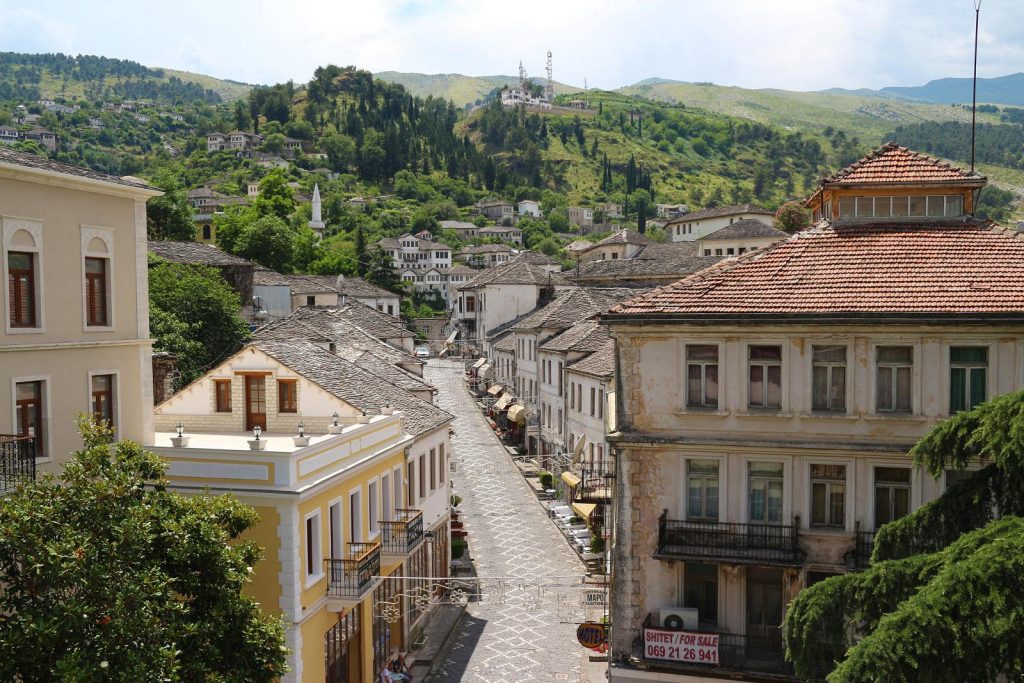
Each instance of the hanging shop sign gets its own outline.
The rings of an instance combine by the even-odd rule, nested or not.
[[[607,641],[607,629],[605,625],[601,623],[588,621],[579,625],[577,629],[577,638],[580,644],[589,649],[597,650],[603,647]]]

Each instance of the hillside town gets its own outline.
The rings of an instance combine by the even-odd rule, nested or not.
[[[819,130],[724,113],[700,104],[556,83],[549,49],[543,79],[502,77],[474,104],[418,93],[356,67],[320,66],[308,82],[253,86],[85,55],[0,53],[0,256],[5,290],[0,309],[0,526],[0,679],[16,681],[81,680],[258,681],[292,683],[604,682],[1009,681],[1020,678],[1024,485],[1024,200],[1017,184],[1024,153],[1024,108],[971,103],[986,138],[962,159],[960,104],[874,140],[842,116]]]

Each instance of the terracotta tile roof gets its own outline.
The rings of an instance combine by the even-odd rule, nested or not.
[[[984,181],[984,176],[963,170],[949,163],[889,142],[823,181],[825,185],[834,184],[909,184],[926,183],[969,182]]]
[[[606,320],[641,316],[702,319],[743,316],[825,318],[833,321],[842,317],[885,319],[924,318],[935,315],[1024,317],[1024,235],[979,221],[960,224],[872,224],[856,226],[830,226],[825,222],[771,247],[726,260],[612,308]]]

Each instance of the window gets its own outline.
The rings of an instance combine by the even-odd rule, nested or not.
[[[972,479],[976,472],[971,470],[961,470],[947,469],[945,472],[945,486],[944,490],[948,490],[952,487],[962,482]]]
[[[714,345],[686,345],[687,371],[687,407],[718,407],[718,347]]]
[[[362,541],[362,529],[361,498],[360,491],[356,490],[349,494],[349,504],[350,512],[349,516],[350,526],[350,535],[349,533],[350,542],[357,543]]]
[[[576,384],[577,391],[577,398],[576,402],[578,410],[582,415],[583,409],[583,399],[582,384],[578,383]]]
[[[440,443],[438,453],[438,486],[444,485],[446,476],[445,474],[446,470],[445,445]]]
[[[341,502],[337,502],[330,505],[328,509],[329,515],[329,558],[334,559],[338,559],[343,558],[343,531],[341,521]]]
[[[429,482],[430,490],[433,491],[436,489],[437,463],[436,462],[436,449],[430,449],[430,477]]]
[[[718,579],[718,569],[717,565],[686,562],[684,570],[683,593],[683,607],[698,609],[699,623],[701,628],[717,625]]]
[[[316,304],[316,299],[315,295],[307,295],[306,298],[306,306],[315,306]]]
[[[560,436],[563,432],[563,412],[560,407],[557,412],[558,420],[557,431]]]
[[[783,463],[776,463],[755,462],[748,464],[749,518],[751,522],[778,523],[782,522],[783,494]]]
[[[576,387],[575,382],[570,382],[570,409],[575,409],[575,397],[576,393],[575,388]]]
[[[107,275],[107,258],[85,257],[86,316],[87,326],[96,327],[94,326],[104,327],[109,325],[109,310]]]
[[[721,248],[717,248],[716,250],[715,248],[715,255],[717,256],[721,256],[723,255],[723,251]]]
[[[883,525],[889,522],[902,517],[909,513],[911,485],[910,481],[911,473],[909,468],[891,467],[874,467],[875,487],[875,530],[879,529]]]
[[[687,520],[717,520],[719,516],[719,463],[714,460],[687,460]]]
[[[371,481],[368,485],[368,521],[370,538],[376,536],[379,532],[378,481]]]
[[[401,469],[399,468],[393,471],[392,485],[394,490],[393,493],[393,510],[396,511],[403,507],[402,498],[402,492]]]
[[[984,347],[950,347],[950,414],[972,409],[984,401],[986,397],[986,389],[988,366],[988,349]]]
[[[604,419],[605,394],[604,389],[600,388],[598,395],[598,417]]]
[[[590,387],[589,392],[590,412],[590,416],[594,416],[596,412],[596,391],[595,387]]]
[[[749,373],[749,407],[781,409],[781,346],[750,346],[748,351]]]
[[[211,240],[211,225],[207,224],[204,224],[202,230],[202,239],[207,240]]]
[[[278,411],[281,413],[297,413],[297,380],[278,380]]]
[[[845,381],[846,369],[846,346],[813,346],[812,351],[812,409],[816,411],[822,411],[845,412],[846,385]]]
[[[115,426],[114,413],[114,375],[92,375],[91,384],[92,414],[97,423],[108,425],[112,430]]]
[[[418,466],[419,482],[419,498],[422,499],[426,497],[426,472],[425,461],[426,457],[425,454],[419,456]]]
[[[16,431],[18,436],[34,436],[35,457],[44,457],[45,453],[43,397],[43,381],[28,381],[15,384]]]
[[[23,252],[8,252],[8,285],[9,307],[9,321],[12,328],[37,327],[36,302],[36,281],[35,254]]]
[[[227,379],[214,380],[215,400],[215,406],[216,412],[229,413],[232,411],[231,396],[231,380]]]
[[[908,413],[912,411],[911,390],[911,381],[913,362],[913,347],[891,346],[893,347],[878,347],[876,353],[876,409],[880,412],[901,412]]]
[[[845,526],[845,495],[846,467],[842,465],[833,465],[811,464],[810,469],[811,491],[811,527],[836,527],[841,528]]]
[[[306,571],[307,583],[312,579],[319,577],[322,574],[321,567],[323,563],[321,553],[321,522],[319,512],[315,512],[305,518]]]

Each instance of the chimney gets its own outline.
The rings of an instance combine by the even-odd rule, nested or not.
[[[154,405],[161,403],[174,394],[175,381],[180,377],[177,368],[177,356],[171,352],[160,351],[152,353],[153,395]]]

